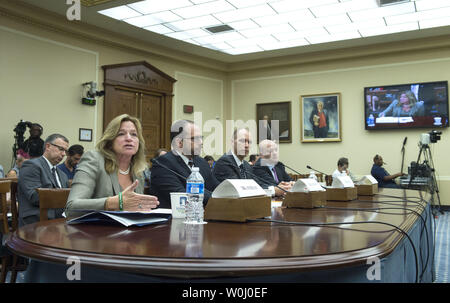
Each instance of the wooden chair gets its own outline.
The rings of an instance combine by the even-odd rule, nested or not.
[[[2,242],[0,246],[1,265],[2,265],[1,269],[0,278],[0,283],[4,283],[6,279],[6,275],[8,271],[9,263],[10,265],[11,255],[4,244],[3,246],[3,239],[9,232],[8,218],[7,217],[8,210],[6,198],[6,194],[11,190],[11,180],[1,180],[0,183],[0,231],[1,237],[0,241]]]
[[[0,208],[2,225],[1,232],[5,235],[10,232],[16,231],[18,227],[18,202],[17,200],[18,178],[0,178],[1,206]],[[0,282],[4,283],[6,279],[6,275],[8,271],[11,271],[10,283],[16,283],[17,272],[26,270],[28,261],[24,258],[20,257],[12,252],[8,251],[6,247],[2,246],[1,250],[2,262],[2,270],[0,278]],[[6,190],[11,193],[10,209],[12,214],[11,227],[8,226],[7,217],[8,208],[6,202],[6,193],[2,193]],[[5,184],[9,183],[9,187]],[[6,222],[6,225],[3,223]]]
[[[40,221],[48,221],[48,210],[51,209],[65,208],[69,193],[70,193],[70,188],[53,189],[55,188],[37,188],[36,190],[39,196],[40,216]]]

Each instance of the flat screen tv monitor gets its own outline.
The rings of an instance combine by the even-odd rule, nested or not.
[[[365,120],[365,129],[369,130],[384,129],[419,128],[443,128],[449,126],[448,85],[447,81],[433,82],[369,87],[364,88]]]

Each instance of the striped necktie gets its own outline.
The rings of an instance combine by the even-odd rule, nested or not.
[[[60,188],[58,181],[58,177],[56,173],[56,167],[53,167],[52,169],[52,173],[54,180],[56,188]]]

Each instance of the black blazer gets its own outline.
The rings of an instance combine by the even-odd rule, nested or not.
[[[253,170],[255,174],[256,175],[271,185],[278,185],[278,184],[275,180],[268,166],[262,166],[261,163],[261,159],[258,159],[258,160],[253,167]],[[278,162],[275,166],[275,171],[276,171],[279,182],[286,181],[284,182],[292,181],[292,178],[288,175],[290,174],[286,173],[284,164],[282,162]]]
[[[181,176],[177,175],[155,162],[152,167],[151,174],[151,178],[150,193],[157,196],[160,203],[159,208],[171,208],[170,192],[186,192],[186,180],[191,173],[191,171],[180,156],[172,151],[164,155],[157,158],[158,162],[176,172]],[[193,161],[195,167],[199,167],[200,173],[204,180],[205,184],[204,199],[203,203],[205,206],[212,193],[219,183],[216,178],[212,175],[210,167],[206,160],[198,156],[194,156]]]
[[[217,160],[215,164],[213,170],[213,174],[220,183],[226,179],[241,179],[240,170],[232,154],[225,154]],[[265,188],[269,185],[264,181],[254,177],[254,172],[252,167],[246,160],[242,161],[244,167],[244,171],[249,172],[245,174],[246,179],[254,179],[261,187]]]

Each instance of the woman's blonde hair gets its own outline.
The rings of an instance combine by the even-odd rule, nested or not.
[[[131,172],[136,176],[141,176],[143,171],[147,168],[147,165],[145,155],[145,142],[142,133],[142,127],[140,122],[138,119],[127,114],[123,114],[116,117],[109,123],[104,132],[102,137],[96,146],[97,150],[102,154],[105,160],[105,169],[108,173],[112,173],[118,171],[118,165],[116,155],[113,150],[113,143],[119,132],[122,122],[130,121],[135,125],[139,142],[139,147],[137,153],[131,158]]]
[[[409,101],[409,106],[413,106],[418,102],[416,97],[414,93],[412,91],[406,90],[408,91],[402,91],[399,96],[397,106],[403,106],[403,104],[401,104],[400,99],[401,95],[404,94],[406,95]]]

